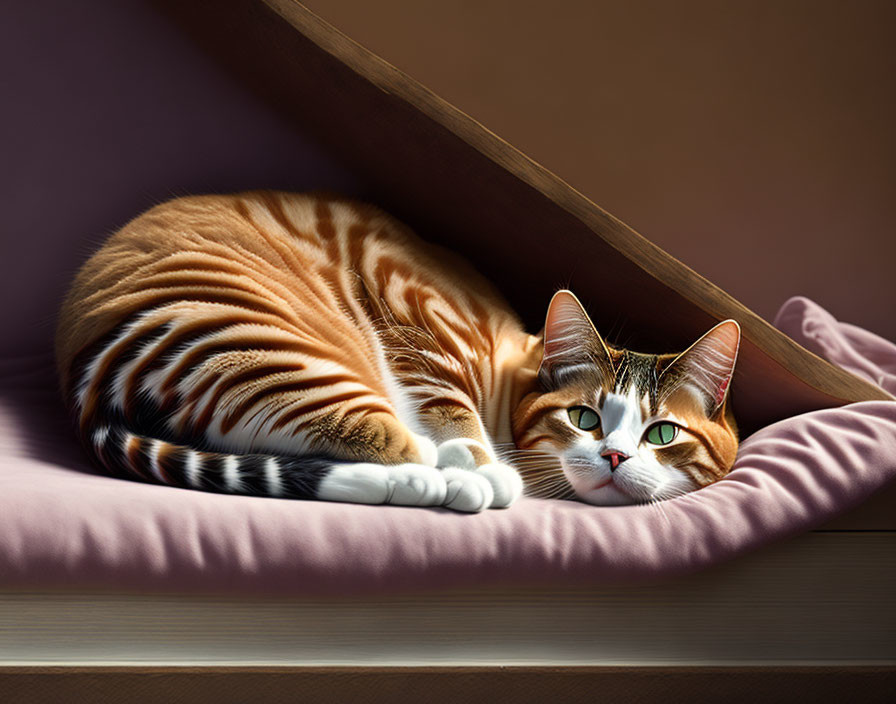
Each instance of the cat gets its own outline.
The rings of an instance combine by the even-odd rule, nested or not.
[[[719,323],[681,355],[646,355],[606,345],[573,293],[559,290],[550,302],[543,332],[531,335],[493,286],[457,255],[417,238],[408,228],[375,207],[333,195],[257,191],[233,195],[184,197],[156,206],[117,231],[80,269],[60,312],[56,348],[61,384],[87,452],[113,475],[207,491],[361,503],[443,507],[468,513],[512,505],[525,490],[533,496],[572,498],[595,504],[643,503],[670,498],[715,482],[729,471],[737,450],[737,429],[727,398],[741,337],[735,321]]]

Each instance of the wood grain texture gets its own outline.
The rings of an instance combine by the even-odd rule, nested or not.
[[[276,599],[241,596],[184,595],[170,596],[94,592],[0,593],[0,663],[7,665],[234,665],[371,666],[428,665],[500,666],[845,664],[896,665],[896,535],[889,533],[817,533],[805,535],[689,577],[650,584],[571,588],[497,588],[397,594],[377,597]]]
[[[40,704],[64,701],[142,703],[212,702],[219,704],[254,702],[418,702],[436,704],[443,702],[507,702],[522,703],[611,701],[616,703],[658,701],[719,702],[736,703],[812,701],[817,703],[851,701],[891,703],[896,685],[896,671],[890,667],[830,666],[826,667],[725,667],[717,668],[593,667],[571,668],[530,667],[514,668],[413,668],[308,668],[252,667],[203,668],[113,667],[16,668],[0,667],[0,699],[10,704]]]

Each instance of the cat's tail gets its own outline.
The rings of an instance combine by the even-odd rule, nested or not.
[[[221,493],[372,504],[388,504],[414,506],[440,506],[464,512],[478,512],[492,505],[494,498],[492,486],[486,478],[464,470],[450,469],[441,470],[421,464],[382,465],[373,463],[342,461],[320,456],[287,457],[263,454],[236,454],[202,450],[134,433],[120,424],[108,423],[96,426],[84,436],[89,450],[110,473],[117,476],[177,487]]]
[[[86,437],[88,448],[105,468],[113,475],[154,483],[213,492],[304,499],[316,499],[321,481],[329,472],[334,460],[320,457],[289,458],[258,454],[236,454],[198,450],[188,446],[148,437],[129,431],[123,425],[112,424],[98,424]]]

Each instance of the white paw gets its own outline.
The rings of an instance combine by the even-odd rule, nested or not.
[[[447,491],[446,481],[441,472],[433,467],[416,464],[401,464],[403,465],[387,466],[391,491],[385,502],[394,505],[419,506],[440,506],[445,502]]]
[[[436,466],[441,467],[453,467],[471,470],[476,469],[476,463],[473,455],[468,446],[469,440],[463,438],[459,438],[444,442],[438,446],[438,457]]]
[[[443,506],[457,511],[468,512],[480,512],[490,507],[494,499],[494,491],[490,482],[485,476],[477,472],[455,467],[449,467],[440,471],[447,484],[447,494]]]
[[[438,455],[438,451],[435,443],[427,437],[422,435],[414,434],[414,435],[421,458],[421,464],[432,467],[437,466]]]
[[[493,488],[494,497],[491,508],[506,508],[515,502],[523,493],[523,482],[518,472],[510,466],[500,463],[493,463],[478,467],[477,473],[485,477]]]
[[[416,464],[407,464],[386,466],[372,463],[348,463],[334,465],[318,486],[317,497],[322,500],[370,504],[388,504],[418,506],[439,506],[445,503],[447,491],[446,482],[440,471],[434,468]]]

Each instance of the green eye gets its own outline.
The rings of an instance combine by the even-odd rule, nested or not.
[[[593,430],[600,425],[600,418],[594,410],[585,406],[576,406],[568,409],[569,418],[573,425],[583,430],[588,431]]]
[[[675,424],[667,422],[659,422],[649,428],[646,435],[646,439],[648,443],[656,445],[665,445],[671,443],[677,436],[679,429]]]

